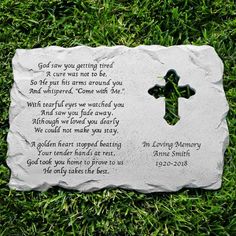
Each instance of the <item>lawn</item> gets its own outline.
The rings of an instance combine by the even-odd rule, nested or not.
[[[236,88],[236,5],[234,0],[138,0],[87,0],[83,1],[61,0],[42,1],[38,0],[0,0],[0,235],[132,235],[236,235]],[[91,46],[106,45],[124,45],[132,47],[142,44],[146,45],[157,44],[167,46],[180,44],[209,45],[213,46],[224,63],[224,86],[230,109],[227,118],[230,134],[230,144],[225,153],[224,172],[222,189],[215,191],[209,191],[198,189],[185,189],[175,193],[166,193],[144,194],[118,189],[108,189],[86,194],[73,191],[64,190],[56,187],[45,192],[21,192],[10,190],[7,185],[9,180],[10,172],[6,164],[7,143],[6,138],[9,126],[8,119],[8,111],[10,103],[9,93],[13,82],[11,60],[17,48],[34,48],[54,45],[68,47],[76,46],[83,44]]]

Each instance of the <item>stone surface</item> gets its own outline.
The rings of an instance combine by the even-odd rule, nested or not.
[[[7,163],[11,170],[10,188],[20,190],[44,190],[56,185],[85,192],[98,190],[107,187],[117,187],[144,192],[176,191],[184,187],[194,188],[217,189],[221,187],[224,152],[228,144],[228,130],[226,120],[228,106],[222,84],[223,64],[213,48],[208,46],[187,46],[170,47],[154,46],[142,46],[131,48],[122,46],[93,48],[82,46],[71,48],[51,47],[30,50],[18,49],[13,59],[14,84],[11,91],[10,128],[8,135],[8,154]],[[165,98],[161,96],[156,98],[147,92],[157,84],[162,90],[166,83],[164,78],[169,70],[174,70],[179,77],[178,87],[191,87],[195,94],[186,98],[178,97],[178,107],[179,121],[172,126],[165,121]]]

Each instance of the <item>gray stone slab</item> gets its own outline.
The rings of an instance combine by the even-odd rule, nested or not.
[[[20,190],[36,190],[43,191],[53,186],[59,186],[84,192],[93,191],[108,187],[116,187],[144,192],[176,191],[182,188],[193,188],[216,189],[221,188],[224,152],[228,144],[228,130],[226,120],[228,106],[222,84],[223,64],[213,48],[209,46],[178,46],[166,47],[153,45],[130,48],[123,46],[94,48],[83,46],[71,48],[51,47],[27,50],[18,48],[13,60],[14,83],[11,91],[10,128],[7,139],[8,143],[8,154],[7,163],[11,170],[10,188]],[[166,102],[167,73],[175,71],[179,78],[178,88],[190,88],[195,92],[189,98],[179,97],[177,102],[179,121],[172,125],[165,120]],[[156,87],[161,93],[155,98]]]

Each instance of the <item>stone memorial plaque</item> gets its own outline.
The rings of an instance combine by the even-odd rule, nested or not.
[[[7,163],[11,170],[10,188],[20,190],[46,190],[55,185],[70,189],[74,189],[85,192],[98,190],[107,187],[117,187],[144,192],[176,191],[184,187],[194,188],[217,189],[221,187],[224,152],[228,144],[228,130],[226,120],[228,106],[222,84],[223,64],[213,48],[209,46],[187,46],[166,47],[160,46],[142,46],[131,48],[123,46],[94,48],[82,46],[72,48],[50,47],[30,50],[18,49],[13,59],[14,84],[11,91],[10,128],[8,135],[8,154]]]

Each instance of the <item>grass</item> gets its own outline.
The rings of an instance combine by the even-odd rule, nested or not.
[[[0,235],[231,235],[236,235],[236,169],[236,52],[235,47],[236,31],[236,9],[234,0],[129,0],[87,0],[83,1],[61,0],[40,1],[36,0],[0,0],[0,150]],[[214,47],[224,63],[224,86],[230,108],[227,120],[230,132],[230,144],[225,153],[225,163],[222,188],[217,191],[206,191],[198,189],[187,189],[171,194],[141,194],[136,192],[117,189],[108,189],[93,193],[82,194],[77,192],[54,188],[46,192],[19,192],[11,190],[7,187],[10,172],[6,164],[8,121],[8,111],[10,102],[9,93],[13,81],[11,64],[11,60],[17,48],[33,48],[54,45],[69,47],[83,44],[92,46],[105,45],[117,45],[122,44],[133,47],[142,44],[160,44],[166,46],[178,44],[210,45]]]

